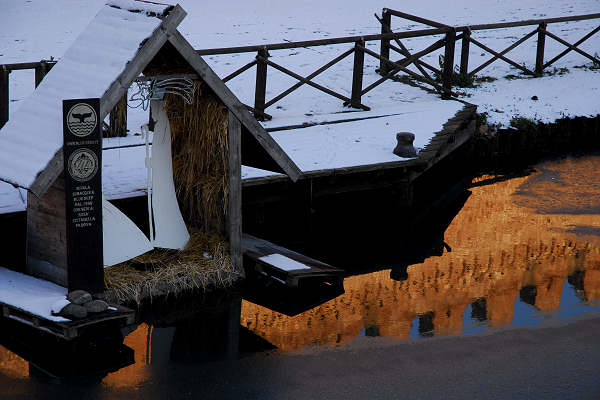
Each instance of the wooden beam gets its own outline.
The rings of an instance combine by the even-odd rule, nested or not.
[[[415,22],[417,22],[438,28],[448,28],[449,26],[438,22],[420,17],[410,14],[390,9],[386,9],[391,15],[409,20]]]
[[[512,65],[516,68],[522,71],[527,74],[531,75],[535,75],[534,72],[524,67],[504,56],[492,49],[480,42],[472,38],[471,37],[471,42],[473,43],[484,50],[496,56],[506,62]]]
[[[104,119],[120,100],[127,91],[132,82],[136,79],[147,65],[166,42],[170,33],[176,29],[176,28],[186,15],[186,13],[178,4],[168,15],[154,32],[151,37],[147,39],[131,61],[129,61],[125,69],[114,82],[101,98],[100,105],[100,120]]]
[[[489,65],[493,62],[513,49],[534,35],[539,31],[536,29],[523,37],[508,47],[479,66],[471,71],[468,75],[474,75],[481,70]]]
[[[468,66],[469,58],[470,42],[471,30],[466,30],[463,34],[461,45],[461,53],[460,70],[460,74],[464,75],[468,74]]]
[[[444,64],[442,72],[442,85],[443,89],[442,95],[442,99],[451,99],[451,95],[449,93],[451,92],[454,68],[454,60],[456,31],[451,31],[446,34],[446,43],[444,55]]]
[[[410,38],[427,36],[446,33],[450,28],[430,29],[410,31],[394,33],[365,35],[312,40],[295,42],[289,42],[260,45],[245,46],[222,48],[205,49],[197,50],[198,55],[208,55],[229,54],[251,52],[255,52],[261,49],[273,50],[290,49],[302,47],[308,47],[332,45],[336,44],[351,43],[361,40],[369,41],[385,39],[402,38]]]
[[[599,59],[592,56],[586,52],[569,43],[556,35],[549,32],[544,29],[545,34],[551,38],[555,40],[569,48],[569,49],[574,51],[580,54],[589,59],[595,63],[597,63],[600,61]]]
[[[351,99],[343,95],[321,85],[309,80],[302,76],[282,66],[268,60],[266,60],[266,63],[276,69],[298,80],[323,92],[339,99],[343,101],[347,104],[351,104]],[[360,108],[366,111],[370,111],[370,107],[361,104],[358,108]]]
[[[55,64],[55,62],[48,62],[44,60],[42,60],[39,64],[39,66],[35,67],[35,87],[37,88],[46,75],[52,68]]]
[[[406,57],[411,57],[411,53],[398,38],[394,38],[394,40],[399,47],[398,49],[400,53]],[[429,75],[421,65],[420,60],[417,59],[412,61],[416,68],[422,73],[425,78],[432,79]],[[381,19],[375,14],[376,19],[379,21],[383,28],[386,32],[392,33],[391,26]],[[387,56],[389,59],[389,51]],[[389,49],[389,44],[388,46],[388,51]],[[382,53],[381,55],[385,57]]]
[[[9,117],[9,106],[10,102],[9,95],[9,75],[10,71],[5,68],[0,69],[0,129],[8,121]]]
[[[265,108],[267,78],[267,59],[270,55],[266,49],[260,49],[256,57],[257,68],[256,69],[255,89],[254,112],[254,117],[261,122],[265,120],[264,112]]]
[[[573,48],[578,46],[599,31],[600,31],[600,25],[573,44]],[[567,48],[567,49],[560,53],[556,56],[546,63],[545,63],[543,67],[544,69],[546,68],[571,51],[573,50],[571,48]]]
[[[121,99],[110,113],[109,120],[109,124],[110,128],[108,132],[108,137],[123,137],[127,136],[127,93],[125,93]]]
[[[244,72],[255,65],[257,64],[256,60],[254,60],[242,67],[223,78],[223,82],[227,82],[232,79]]]
[[[541,76],[543,72],[544,64],[544,59],[545,37],[545,31],[547,24],[544,22],[539,24],[537,31],[538,35],[537,41],[536,58],[535,71],[534,71],[536,75]]]
[[[381,31],[382,35],[389,32],[392,32],[391,27],[391,15],[388,9],[384,8],[382,12],[381,25]],[[381,38],[380,45],[380,53],[384,58],[390,59],[390,38]],[[380,64],[379,73],[384,76],[389,70],[388,64],[384,61],[380,59]]]
[[[340,61],[345,58],[349,55],[353,53],[354,49],[350,49],[343,53],[326,64],[307,76],[305,80],[311,80]],[[265,104],[265,107],[269,107],[306,83],[301,81],[300,81],[290,87],[283,92],[276,96]]]
[[[363,83],[364,55],[363,49],[365,45],[365,41],[359,41],[355,43],[354,54],[353,73],[350,106],[354,108],[362,108],[361,99],[361,95]]]
[[[247,111],[245,107],[200,56],[180,33],[176,29],[171,34],[168,39],[204,81],[216,94],[236,117],[248,130],[269,155],[294,182],[303,174],[301,170],[281,148],[252,115]]]
[[[228,235],[229,239],[231,260],[233,269],[243,277],[244,273],[242,262],[242,252],[241,248],[242,232],[242,209],[241,168],[241,137],[242,131],[240,122],[230,110],[228,116],[228,134],[229,156],[229,167],[228,171],[229,187],[228,212],[227,216],[228,226]]]

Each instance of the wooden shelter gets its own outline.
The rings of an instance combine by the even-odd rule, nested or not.
[[[226,114],[226,186],[221,233],[229,243],[232,268],[237,275],[243,274],[241,246],[241,164],[285,173],[294,181],[301,175],[300,170],[176,29],[187,13],[179,6],[172,6],[143,1],[126,1],[110,0],[46,77],[38,88],[0,132],[0,179],[28,190],[27,217],[27,260],[37,259],[36,263],[28,262],[28,273],[67,286],[69,269],[79,266],[67,266],[67,250],[65,200],[63,173],[63,150],[61,102],[65,99],[98,98],[100,103],[98,121],[102,121],[123,97],[135,79],[156,81],[183,76],[193,79],[201,90],[215,100]],[[104,247],[107,242],[107,234],[105,230]],[[107,216],[102,216],[105,226]]]

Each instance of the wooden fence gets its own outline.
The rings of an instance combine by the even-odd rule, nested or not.
[[[37,87],[43,79],[49,70],[53,67],[56,62],[52,59],[48,60],[43,60],[36,62],[6,64],[0,65],[0,128],[9,120],[9,106],[10,102],[9,97],[9,75],[12,71],[19,70],[24,70],[35,69],[35,87]]]
[[[600,25],[572,44],[549,31],[548,26],[556,23],[600,19],[600,13],[574,16],[465,26],[451,26],[384,7],[381,17],[375,15],[381,25],[381,34],[354,36],[250,46],[196,50],[201,56],[247,53],[256,53],[256,58],[222,79],[227,82],[253,67],[256,67],[254,106],[246,105],[258,120],[272,119],[266,110],[305,84],[342,101],[346,106],[369,111],[369,106],[363,103],[362,96],[402,72],[429,85],[445,99],[452,98],[456,41],[461,41],[459,73],[472,77],[496,61],[503,61],[531,76],[540,76],[545,69],[573,50],[600,65],[600,59],[587,53],[578,47],[600,30]],[[333,45],[348,44],[349,48],[306,76],[297,73],[270,60],[270,51]],[[36,69],[36,87],[55,61],[43,61],[36,63],[29,63],[0,65],[0,128],[8,119],[8,74],[14,69]],[[316,77],[351,55],[353,62],[350,97],[314,82]],[[473,32],[478,31],[536,25],[535,29],[500,51],[496,51],[473,37]],[[537,34],[537,49],[535,59],[535,67],[531,69],[509,58],[507,53]],[[269,66],[297,80],[292,86],[267,100],[267,73]],[[125,135],[127,122],[122,117],[127,101],[126,97],[111,114],[110,136]],[[381,78],[363,88],[364,60],[366,55],[379,59]],[[429,29],[393,33],[392,16],[428,25]],[[419,37],[441,37],[421,51],[410,52],[401,40]],[[472,44],[491,54],[491,58],[469,71],[469,49]],[[562,52],[544,63],[546,36],[567,47]],[[443,65],[437,67],[423,61],[423,57],[443,48]],[[368,49],[365,44],[370,41],[377,41],[381,44],[379,52]],[[403,57],[393,62],[391,51]],[[408,68],[412,63],[418,72]]]
[[[35,70],[35,74],[34,81],[36,89],[47,74],[57,62],[51,56],[51,60],[42,60],[38,62],[33,62],[6,64],[0,65],[0,129],[9,120],[9,111],[10,99],[9,95],[10,72],[18,70]],[[110,125],[107,130],[110,137],[121,136],[126,136],[126,117],[127,97],[125,96],[117,105],[114,110],[110,112]]]
[[[382,14],[382,33],[391,31],[391,21],[393,16],[420,23],[437,28],[449,28],[460,34],[462,41],[459,73],[473,76],[497,60],[503,61],[513,66],[526,74],[534,76],[541,76],[544,70],[570,52],[574,51],[589,59],[595,63],[600,64],[600,58],[592,56],[578,47],[600,30],[600,25],[572,44],[561,38],[548,30],[548,25],[558,23],[596,19],[600,19],[600,13],[563,17],[476,25],[451,27],[447,25],[398,11],[384,8]],[[528,33],[501,51],[492,49],[473,37],[472,32],[478,31],[517,27],[536,26],[534,30]],[[532,70],[507,57],[506,54],[537,34],[537,47],[534,70]],[[469,48],[471,43],[491,54],[491,58],[469,71]],[[566,49],[548,61],[544,63],[546,36],[564,45]],[[391,45],[389,39],[382,39],[380,53],[389,57],[390,49],[395,51],[406,57],[407,52],[399,42],[400,49]],[[446,52],[444,61],[454,65],[454,56]],[[382,63],[380,70],[384,71],[390,67]]]
[[[391,9],[383,8],[382,17],[375,15],[381,25],[381,34],[333,38],[296,42],[277,43],[263,45],[197,50],[201,56],[256,52],[255,59],[222,79],[227,82],[256,65],[254,106],[246,106],[260,120],[271,119],[265,110],[303,85],[308,85],[324,93],[342,100],[344,104],[354,108],[369,110],[370,108],[362,102],[362,96],[401,72],[432,86],[446,100],[454,95],[452,88],[454,73],[455,43],[461,39],[459,74],[473,76],[497,60],[506,62],[526,74],[533,76],[540,76],[544,70],[571,51],[574,51],[600,65],[600,59],[589,54],[578,47],[600,30],[600,25],[573,44],[566,41],[548,30],[548,25],[561,22],[580,21],[600,18],[600,13],[556,18],[551,18],[466,26],[451,26]],[[270,52],[278,50],[332,45],[350,43],[352,46],[308,75],[303,76],[270,60]],[[314,82],[314,78],[350,55],[354,57],[350,98],[344,95]],[[486,30],[527,26],[537,26],[534,30],[501,51],[496,51],[473,37],[472,32]],[[506,54],[537,34],[537,48],[535,66],[532,70],[509,58]],[[287,89],[266,101],[267,67],[273,68],[299,81]],[[367,87],[363,87],[364,54],[374,57],[380,61],[379,73],[382,77]],[[392,32],[392,17],[397,17],[428,25],[432,29],[400,32]],[[402,43],[402,39],[441,35],[442,37],[421,51],[412,52]],[[469,48],[471,44],[476,45],[492,55],[490,59],[469,71]],[[545,37],[552,38],[568,48],[548,61],[544,62]],[[443,65],[436,67],[422,60],[423,57],[443,48]],[[380,41],[379,53],[366,48],[365,43],[369,41]],[[391,60],[391,50],[404,57],[395,61]],[[415,66],[418,72],[408,69],[411,64]]]

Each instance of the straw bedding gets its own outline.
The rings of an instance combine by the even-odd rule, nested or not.
[[[167,250],[157,249],[128,261],[105,269],[105,297],[111,301],[119,303],[135,302],[140,304],[143,299],[157,296],[175,294],[184,291],[196,289],[204,289],[212,285],[227,287],[232,284],[236,276],[232,268],[229,253],[229,247],[222,237],[192,230],[187,248],[173,257]],[[140,266],[144,265],[146,269]]]

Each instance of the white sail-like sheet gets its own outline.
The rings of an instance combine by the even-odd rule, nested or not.
[[[154,224],[154,236],[153,247],[176,249],[183,249],[189,241],[189,235],[178,205],[173,178],[171,147],[171,133],[168,118],[164,108],[164,102],[159,100],[151,100],[151,111],[152,117],[155,121],[151,160],[152,174],[152,213]]]
[[[140,229],[123,213],[105,199],[103,194],[102,198],[103,216],[103,254],[105,267],[111,266],[128,260],[149,251],[153,249],[148,239]]]

